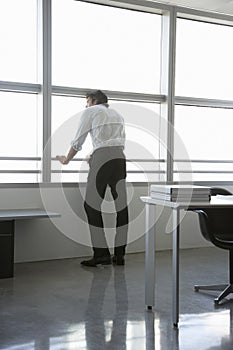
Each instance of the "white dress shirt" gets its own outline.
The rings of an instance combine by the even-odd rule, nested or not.
[[[124,119],[118,112],[113,109],[107,107],[103,104],[99,104],[87,108],[81,115],[80,121],[76,135],[74,139],[71,143],[72,148],[77,151],[80,151],[88,133],[90,133],[92,141],[93,147],[93,151],[99,148],[113,146],[120,146],[124,147],[125,143],[125,134]]]

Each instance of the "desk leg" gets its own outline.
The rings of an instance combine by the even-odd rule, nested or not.
[[[175,209],[173,209],[173,259],[173,288],[172,292],[173,298],[172,302],[173,310],[173,323],[174,327],[178,327],[179,317],[179,228],[180,230],[179,223],[179,210]]]
[[[146,245],[145,268],[145,302],[147,309],[151,309],[154,305],[155,282],[155,231],[154,233],[155,227],[155,217],[156,205],[146,204],[146,234],[145,241]]]

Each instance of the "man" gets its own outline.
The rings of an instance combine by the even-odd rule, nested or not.
[[[124,265],[125,261],[124,259],[127,240],[128,220],[128,213],[125,177],[126,179],[126,161],[124,153],[125,137],[125,133],[124,120],[120,114],[113,109],[109,108],[107,96],[101,91],[97,90],[86,95],[87,101],[86,109],[82,114],[75,138],[72,142],[67,156],[57,156],[57,159],[63,164],[68,164],[70,161],[82,147],[88,133],[92,136],[93,152],[89,159],[89,165],[90,167],[88,176],[85,201],[84,206],[88,220],[94,256],[91,259],[82,261],[81,264],[85,266],[93,266],[109,264]],[[114,255],[112,260],[105,236],[103,220],[101,210],[101,205],[104,199],[107,186],[109,186],[114,200],[116,212],[116,232],[114,246]]]

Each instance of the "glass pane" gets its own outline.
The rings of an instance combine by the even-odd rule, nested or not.
[[[144,179],[141,181],[157,181],[163,163],[158,162],[161,146],[159,140],[159,120],[160,116],[159,112],[160,108],[159,104],[140,103],[136,103],[109,101],[110,106],[118,111],[125,118],[126,132],[126,142],[125,153],[128,160],[132,160],[127,163],[127,169],[133,171],[139,172],[142,174],[128,173],[127,181],[139,181],[139,179]],[[53,103],[52,130],[52,158],[59,154],[66,154],[70,146],[70,142],[75,135],[78,122],[82,112],[85,108],[86,100],[81,98],[63,97],[53,96],[52,103]],[[92,144],[89,136],[85,142],[82,149],[74,159],[79,159],[62,168],[55,159],[52,163],[52,170],[57,172],[52,175],[53,181],[74,181],[85,182],[87,177],[88,167],[86,161],[82,159],[92,151]],[[73,174],[61,174],[61,170],[66,171],[73,171]],[[143,159],[150,160],[150,162],[143,162]],[[82,174],[77,174],[77,170],[82,171]],[[147,171],[154,171],[154,173],[147,173]]]
[[[34,174],[32,173],[28,174],[24,173],[12,174],[4,174],[0,173],[0,183],[36,183],[41,181],[41,175],[39,174]]]
[[[41,157],[42,155],[41,135],[42,123],[40,118],[38,118],[37,107],[37,96],[30,94],[4,92],[0,92],[0,113],[4,121],[1,126],[0,149],[0,157]],[[28,160],[0,160],[0,170],[41,170],[41,161],[37,160],[32,161]],[[20,182],[31,182],[38,181],[37,175],[33,174],[1,174],[0,181],[3,182],[17,182],[18,178]]]
[[[161,27],[161,16],[134,11],[70,0],[58,0],[53,2],[53,57],[53,84],[59,85],[96,88],[100,89],[149,93],[159,93],[160,77],[160,49]]]
[[[0,45],[1,49],[0,62],[0,80],[13,81],[29,82],[33,83],[37,82],[37,0],[0,0]]]
[[[199,162],[194,162],[190,163],[193,171],[197,172],[199,171],[204,173],[193,173],[193,180],[229,180],[229,178],[233,179],[233,174],[228,173],[233,170],[233,155],[232,151],[233,147],[232,129],[233,125],[233,109],[208,108],[181,106],[176,106],[175,111],[175,129],[176,133],[175,138],[175,159],[184,159],[180,151],[178,139],[181,139],[185,147],[190,160],[194,160],[211,161],[211,163]],[[187,163],[178,162],[179,170],[189,169]],[[217,171],[223,172],[223,174],[213,173]],[[225,165],[224,161],[228,161]],[[222,163],[218,161],[223,161]]]
[[[232,87],[233,75],[233,27],[200,22],[190,20],[178,19],[177,24],[177,37],[176,60],[176,96],[189,96],[205,98],[228,99],[233,99],[233,91]]]
[[[127,164],[127,170],[132,171],[140,172],[140,174],[136,173],[127,173],[127,181],[132,182],[146,182],[159,181],[159,172],[162,171],[162,163],[156,161],[160,159],[160,151],[162,146],[160,143],[159,135],[160,129],[160,104],[128,102],[112,102],[111,106],[124,116],[126,128],[126,138],[125,151],[126,157],[129,161]],[[145,162],[142,160],[150,160],[150,162]],[[154,174],[149,172],[154,171]]]
[[[37,107],[37,95],[17,93],[0,92],[0,113],[4,121],[1,126],[0,151],[0,157],[4,156],[7,157],[32,157],[41,156],[41,141],[38,136],[41,130],[41,123],[38,118]]]
[[[14,160],[1,160],[1,165],[0,170],[4,170],[5,171],[7,170],[12,171],[10,170],[17,171],[33,171],[33,172],[41,170],[38,167],[38,160],[29,160],[31,159],[25,160],[16,159]]]

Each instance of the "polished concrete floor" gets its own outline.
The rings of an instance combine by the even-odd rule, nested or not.
[[[227,282],[227,269],[228,261],[227,252],[214,248],[182,249],[180,267],[180,322],[178,330],[173,328],[171,317],[171,251],[158,252],[156,256],[156,287],[155,308],[151,311],[147,311],[144,304],[144,254],[128,254],[126,260],[126,266],[87,268],[80,267],[80,259],[70,259],[31,263],[16,264],[14,279],[0,279],[0,350],[11,350],[119,350],[192,350],[197,349],[202,350],[233,349],[233,302],[227,302],[220,306],[216,307],[213,301],[218,292],[193,292],[193,284]]]

